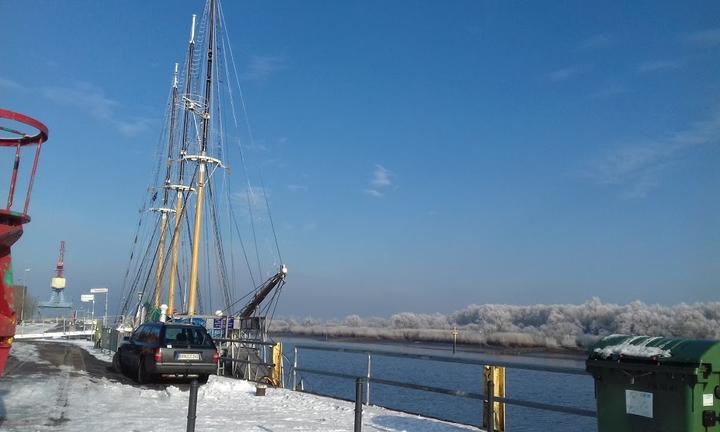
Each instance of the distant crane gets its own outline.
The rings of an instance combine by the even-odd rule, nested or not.
[[[72,304],[64,300],[64,290],[66,286],[66,280],[64,276],[64,264],[65,242],[61,240],[60,244],[59,257],[55,271],[55,275],[51,280],[51,289],[52,291],[50,300],[46,302],[42,302],[38,305],[42,309],[56,310],[57,311],[64,315],[65,311],[69,312],[72,308]]]
[[[51,283],[51,287],[65,289],[65,278],[63,277],[64,269],[64,262],[65,242],[61,240],[60,244],[59,257],[56,267],[56,276],[52,279]],[[63,286],[57,286],[61,284]]]

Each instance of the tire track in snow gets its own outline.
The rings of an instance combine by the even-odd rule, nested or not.
[[[51,412],[46,423],[47,426],[58,426],[70,420],[64,417],[68,404],[68,399],[71,382],[70,367],[71,369],[76,361],[75,357],[72,353],[69,345],[65,345],[65,349],[63,357],[63,364],[61,367],[61,378],[58,386],[56,403]]]

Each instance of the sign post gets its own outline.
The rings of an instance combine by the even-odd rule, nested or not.
[[[91,302],[92,304],[91,320],[93,323],[93,329],[94,327],[94,311],[95,295],[93,294],[82,294],[81,297],[81,301],[84,302]]]
[[[105,305],[103,321],[103,328],[107,326],[107,322],[108,300],[108,288],[92,288],[91,287],[90,292],[94,294],[105,294]]]

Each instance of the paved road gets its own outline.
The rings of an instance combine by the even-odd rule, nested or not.
[[[5,379],[11,379],[16,376],[25,376],[35,374],[59,375],[61,371],[60,366],[69,366],[78,371],[85,371],[90,377],[99,378],[103,377],[113,381],[134,384],[132,380],[114,371],[109,364],[94,357],[79,346],[58,342],[23,341],[19,343],[37,346],[38,355],[38,362],[29,360],[21,361],[11,353],[5,371]]]
[[[5,378],[10,379],[15,376],[38,374],[51,376],[62,374],[61,366],[70,366],[76,371],[85,371],[91,378],[106,378],[110,380],[130,385],[137,385],[133,380],[119,373],[115,372],[109,364],[94,357],[79,346],[57,342],[29,342],[18,342],[18,343],[34,345],[38,349],[39,362],[29,360],[21,361],[11,354],[5,369]]]
[[[39,362],[27,361],[20,361],[11,353],[6,366],[5,377],[10,379],[15,376],[25,376],[39,373],[58,376],[61,372],[60,366],[69,366],[78,371],[85,371],[90,378],[105,378],[112,381],[143,388],[163,389],[169,385],[179,386],[184,390],[189,389],[189,381],[185,379],[175,379],[169,378],[152,384],[140,386],[132,379],[114,370],[110,363],[101,360],[93,356],[80,346],[59,342],[23,341],[18,343],[34,345],[37,349]]]

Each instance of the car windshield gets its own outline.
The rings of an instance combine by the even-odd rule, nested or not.
[[[169,326],[165,328],[165,344],[172,345],[183,345],[199,347],[212,347],[214,346],[210,337],[204,329],[188,327],[173,327]]]

